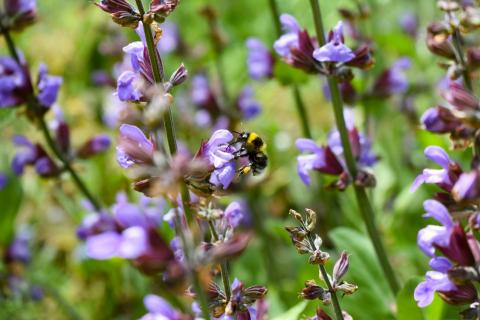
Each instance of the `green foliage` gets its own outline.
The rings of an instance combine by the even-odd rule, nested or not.
[[[425,320],[422,310],[417,306],[415,302],[412,298],[416,285],[419,283],[420,279],[417,278],[408,280],[397,296],[396,303],[397,301],[397,320],[409,320],[413,319],[420,320]]]
[[[12,174],[8,176],[8,181],[6,187],[1,190],[0,191],[0,246],[4,246],[9,243],[13,236],[15,232],[15,223],[16,217],[22,203],[23,195],[23,191],[20,182],[19,178],[18,178]]]

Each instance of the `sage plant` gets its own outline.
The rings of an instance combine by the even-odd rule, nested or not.
[[[425,218],[434,218],[439,224],[429,225],[418,232],[417,243],[419,247],[430,259],[429,266],[431,270],[426,273],[425,280],[416,287],[414,297],[419,307],[425,307],[432,303],[436,291],[446,303],[469,306],[462,312],[462,319],[476,319],[478,315],[478,293],[476,287],[478,283],[479,244],[476,233],[478,226],[477,204],[479,195],[478,190],[478,127],[475,119],[479,106],[479,99],[475,93],[475,87],[472,78],[478,67],[476,63],[476,49],[472,43],[467,43],[466,39],[471,37],[477,28],[478,4],[469,2],[437,1],[438,8],[445,14],[443,20],[431,23],[427,29],[427,46],[431,52],[440,57],[447,72],[448,86],[441,91],[442,104],[426,110],[421,119],[424,128],[435,134],[447,134],[455,151],[473,148],[469,166],[462,165],[443,149],[437,146],[428,146],[425,150],[425,156],[440,166],[440,169],[424,169],[413,182],[411,190],[414,191],[423,184],[434,184],[440,189],[432,198],[424,202]]]

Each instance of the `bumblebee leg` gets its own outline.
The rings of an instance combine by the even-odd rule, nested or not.
[[[250,164],[243,166],[240,168],[239,168],[237,172],[241,175],[244,175],[250,173],[252,170],[252,165]]]

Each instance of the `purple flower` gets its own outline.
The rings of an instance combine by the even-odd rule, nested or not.
[[[224,212],[224,217],[227,223],[230,227],[235,228],[239,226],[245,218],[245,207],[240,203],[236,201],[234,201],[228,205]]]
[[[4,189],[8,184],[9,179],[8,177],[5,173],[1,173],[0,171],[0,191]]]
[[[49,75],[46,65],[41,64],[39,68],[38,79],[38,83],[37,85],[38,89],[38,93],[37,98],[40,104],[44,107],[48,108],[52,106],[56,102],[58,94],[59,89],[63,81],[61,77]]]
[[[78,155],[81,158],[87,158],[103,152],[109,149],[111,144],[111,140],[109,136],[105,134],[100,134],[85,142],[82,147],[79,148]]]
[[[430,266],[433,271],[428,271],[426,274],[426,279],[417,286],[414,292],[414,297],[417,302],[417,305],[422,308],[427,306],[431,304],[434,298],[434,294],[436,291],[445,292],[451,291],[456,289],[455,284],[450,281],[447,273],[449,269],[453,266],[449,260],[443,257],[433,257],[430,261]]]
[[[13,137],[13,143],[19,148],[13,159],[12,164],[12,169],[15,174],[19,175],[23,174],[26,165],[34,164],[38,156],[38,148],[28,140],[25,136],[18,135]]]
[[[149,164],[153,163],[153,154],[155,149],[152,141],[148,139],[142,131],[137,127],[132,125],[124,124],[120,126],[120,133],[119,142],[116,148],[117,152],[117,162],[124,168],[128,168],[136,164]]]
[[[343,167],[333,152],[330,147],[320,147],[312,139],[299,138],[296,143],[297,148],[303,153],[309,152],[309,154],[297,156],[297,170],[298,174],[302,180],[307,186],[311,184],[309,173],[312,169],[323,173],[337,175],[341,174],[344,170]]]
[[[214,169],[210,177],[210,183],[211,183],[217,186],[223,186],[223,189],[227,189],[231,182],[232,182],[235,175],[235,169],[234,156],[235,148],[229,144],[233,139],[233,134],[227,130],[222,129],[214,132],[208,142],[203,147],[203,152],[211,165],[215,168]]]
[[[427,109],[424,113],[421,118],[421,122],[424,126],[426,130],[435,133],[449,133],[462,126],[462,122],[454,116],[452,112],[448,109],[444,107],[439,106],[433,108]]]
[[[211,97],[211,92],[208,80],[206,76],[202,74],[196,74],[192,79],[191,95],[192,101],[195,105],[202,106],[208,104]]]
[[[339,21],[332,31],[329,34],[328,38],[328,42],[323,46],[319,48],[314,50],[313,56],[317,61],[324,62],[337,62],[344,63],[349,61],[356,57],[353,51],[344,44],[343,31],[343,25],[342,21]]]
[[[451,235],[454,225],[454,223],[446,207],[436,200],[426,200],[424,203],[424,208],[426,212],[422,217],[432,217],[443,225],[442,226],[430,225],[420,230],[417,237],[417,243],[421,250],[427,255],[433,257],[435,253],[435,246],[448,247]]]
[[[150,294],[144,297],[144,304],[149,313],[143,316],[140,320],[180,320],[181,316],[167,301],[156,295]]]
[[[161,26],[162,30],[162,35],[159,42],[158,41],[157,47],[160,53],[169,53],[175,51],[179,46],[180,42],[180,38],[178,28],[176,24],[169,21],[165,21]]]
[[[142,198],[139,204],[129,203],[124,194],[118,194],[116,203],[112,208],[113,216],[102,214],[97,217],[87,216],[77,231],[77,235],[86,240],[86,248],[87,254],[90,258],[102,260],[114,257],[121,257],[127,259],[136,259],[151,254],[157,249],[152,247],[150,243],[150,230],[156,229],[161,221],[164,208],[164,202]]]
[[[299,39],[298,34],[301,30],[299,25],[297,21],[293,16],[286,14],[282,14],[280,17],[280,21],[285,34],[281,36],[278,40],[276,40],[274,44],[274,48],[277,53],[284,58],[288,58],[290,54],[291,49],[298,47],[298,43]]]
[[[244,119],[249,120],[253,118],[259,114],[261,110],[260,104],[254,99],[254,92],[252,86],[246,86],[240,93],[237,100],[237,105],[242,114]]]
[[[26,26],[34,22],[36,15],[37,9],[36,4],[36,0],[4,0],[4,7],[6,15],[12,21],[9,21],[11,29],[17,30],[21,29]]]
[[[344,109],[344,116],[348,132],[353,154],[357,162],[360,167],[371,167],[377,162],[378,158],[373,152],[371,140],[366,136],[358,131],[354,124],[354,117],[353,112],[349,109]],[[345,168],[345,164],[342,145],[339,131],[335,129],[328,135],[328,145],[337,158]]]
[[[117,89],[116,93],[120,101],[139,101],[143,96],[139,89],[140,86],[138,76],[134,72],[126,71],[120,75],[117,81]]]
[[[466,173],[462,173],[451,190],[455,200],[459,201],[466,200],[470,200],[478,198],[480,189],[479,186],[480,185],[479,180],[479,175],[477,171],[474,171]]]
[[[450,191],[453,186],[454,182],[452,178],[456,178],[455,174],[452,172],[452,168],[457,168],[456,163],[451,160],[446,152],[442,148],[435,146],[430,146],[425,149],[424,153],[426,157],[436,163],[442,167],[442,169],[424,169],[422,173],[416,177],[410,189],[411,193],[418,189],[418,187],[424,183],[433,184],[439,185],[439,186],[448,191]]]
[[[30,87],[28,79],[24,69],[13,59],[9,57],[0,57],[0,108],[13,107],[20,105],[25,102]]]
[[[255,80],[259,80],[271,77],[273,72],[273,58],[270,52],[264,44],[259,40],[255,38],[250,38],[246,40],[246,45],[248,50],[247,65],[249,74],[251,78]]]
[[[407,89],[409,84],[405,71],[409,69],[411,65],[411,62],[409,58],[403,57],[396,61],[391,67],[380,74],[374,85],[373,91],[376,95],[383,96],[388,96],[396,94],[400,94],[404,93]]]
[[[398,22],[402,30],[413,38],[415,38],[417,33],[418,27],[418,18],[417,16],[414,12],[408,11],[400,15],[399,19],[398,17]]]
[[[24,228],[17,233],[7,249],[6,256],[7,261],[12,262],[20,262],[26,265],[30,261],[31,257],[30,245],[29,244],[32,236],[30,230],[26,228]]]

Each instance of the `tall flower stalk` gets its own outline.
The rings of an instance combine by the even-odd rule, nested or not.
[[[297,113],[299,117],[301,123],[303,134],[306,137],[311,139],[312,135],[308,118],[308,113],[298,85],[293,83],[291,86]],[[280,16],[276,0],[269,0],[269,6],[273,21],[274,21],[275,29],[277,37],[279,37],[282,35],[282,31],[280,22],[279,17]]]
[[[93,195],[73,167],[70,162],[60,150],[59,147],[52,136],[42,113],[42,106],[39,105],[37,99],[34,97],[32,92],[29,92],[29,96],[27,100],[27,107],[32,114],[35,115],[35,121],[37,121],[46,142],[53,153],[62,164],[65,170],[68,171],[73,181],[77,187],[85,197],[90,202],[98,213],[101,209],[101,205],[97,198]],[[8,49],[11,56],[20,67],[22,64],[13,40],[8,29],[0,25],[0,30],[7,44]]]
[[[149,57],[155,82],[159,84],[163,83],[163,79],[160,71],[161,61],[159,61],[154,42],[153,36],[149,24],[143,22],[143,28]],[[164,126],[171,157],[177,153],[177,146],[175,128],[171,109],[170,107],[164,112],[163,118]],[[208,304],[198,276],[195,270],[188,270],[203,316],[206,320],[210,319],[208,308]],[[189,269],[192,265],[192,259],[190,250],[191,246],[188,240],[179,214],[175,214],[176,224],[178,233],[183,245],[187,267]],[[190,198],[188,189],[186,183],[181,183],[181,195],[184,211],[188,221],[191,221],[192,218],[190,210]],[[136,4],[140,14],[143,18],[145,15],[145,10],[141,0],[136,0]]]
[[[354,183],[354,189],[359,209],[366,226],[380,264],[389,284],[391,290],[395,295],[399,290],[399,285],[392,267],[389,261],[381,238],[375,222],[375,213],[366,193],[365,188]],[[357,166],[353,154],[343,113],[343,104],[342,97],[339,90],[337,79],[331,75],[327,75],[327,80],[329,89],[331,96],[333,109],[337,128],[340,134],[340,138],[347,168],[351,177],[356,178],[358,173]],[[322,18],[321,11],[318,0],[310,0],[310,4],[314,20],[317,38],[320,46],[326,45],[325,35]]]

